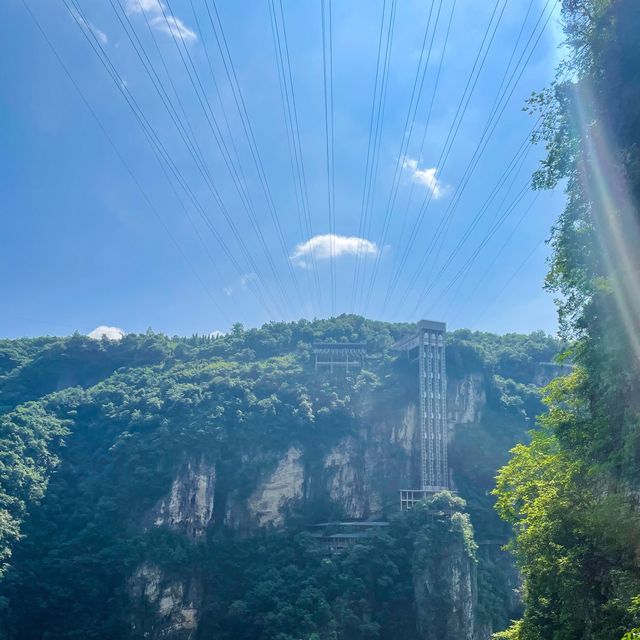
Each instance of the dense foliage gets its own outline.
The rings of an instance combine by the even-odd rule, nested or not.
[[[526,580],[525,617],[500,637],[522,640],[611,640],[640,625],[640,515],[637,502],[640,467],[640,371],[638,285],[640,281],[640,220],[637,207],[640,190],[640,45],[640,4],[635,0],[564,0],[563,7],[564,24],[571,53],[552,89],[532,101],[543,108],[544,126],[539,138],[546,143],[548,155],[534,179],[539,188],[554,187],[560,180],[566,181],[566,206],[551,236],[554,254],[546,285],[558,294],[561,325],[567,339],[574,341],[570,354],[577,366],[572,375],[554,382],[547,391],[548,411],[529,445],[516,447],[511,462],[500,472],[497,491],[501,516],[514,525],[517,534],[513,547]]]
[[[313,466],[346,434],[355,433],[373,410],[381,412],[415,399],[415,367],[388,348],[408,327],[369,321],[350,315],[330,320],[267,325],[250,331],[237,324],[230,333],[217,337],[170,338],[150,332],[113,341],[81,337],[10,341],[1,344],[0,404],[5,408],[0,417],[0,549],[3,577],[0,588],[4,626],[12,638],[125,638],[131,635],[132,608],[130,578],[140,566],[150,562],[177,578],[202,577],[204,607],[198,638],[415,638],[416,622],[412,577],[418,552],[423,567],[440,556],[435,540],[452,545],[457,538],[470,556],[475,555],[468,515],[433,521],[416,513],[410,518],[393,518],[388,531],[345,555],[327,558],[304,531],[309,523],[343,516],[337,507],[321,499],[290,507],[288,531],[241,538],[224,523],[225,500],[216,500],[218,512],[205,540],[197,545],[175,532],[146,526],[145,515],[169,492],[173,476],[185,459],[204,456],[217,467],[220,497],[232,486],[238,500],[245,499],[294,442],[306,452],[305,464]],[[477,423],[463,425],[451,446],[452,465],[479,539],[504,536],[507,531],[493,513],[490,492],[497,467],[505,462],[508,449],[523,439],[541,405],[533,382],[558,350],[557,342],[541,333],[503,336],[459,331],[449,335],[448,362],[450,377],[477,376],[487,407]],[[370,359],[364,372],[346,380],[315,374],[310,346],[316,340],[366,341]],[[493,557],[479,553],[478,577],[483,586],[478,609],[487,626],[505,627],[511,594]],[[435,624],[444,624],[453,605],[445,602]],[[144,606],[135,617],[144,626]],[[144,635],[145,629],[137,628],[133,637]]]

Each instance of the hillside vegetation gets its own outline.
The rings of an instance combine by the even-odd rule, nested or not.
[[[562,181],[566,184],[566,206],[552,234],[553,258],[546,285],[558,295],[561,325],[576,367],[572,374],[553,383],[546,392],[547,411],[529,445],[519,445],[498,479],[498,507],[503,518],[515,527],[516,537],[513,549],[525,579],[525,616],[501,637],[522,640],[616,640],[640,625],[640,517],[638,507],[638,482],[640,475],[640,371],[638,286],[640,270],[640,219],[637,212],[640,193],[640,51],[640,4],[635,0],[563,2],[563,18],[571,53],[552,88],[531,102],[544,110],[544,127],[540,135],[549,152],[534,180],[539,188],[550,188]]]
[[[384,510],[392,525],[382,534],[342,555],[328,558],[305,531],[310,523],[343,516],[339,506],[321,495],[290,504],[284,529],[270,528],[242,535],[229,522],[222,499],[204,538],[194,541],[177,532],[146,525],[145,515],[166,495],[181,461],[202,456],[215,460],[219,495],[232,486],[237,500],[246,499],[294,443],[305,452],[305,466],[312,468],[347,434],[357,432],[372,415],[416,399],[414,366],[388,348],[409,326],[374,322],[350,315],[331,320],[270,325],[248,331],[239,325],[223,337],[170,338],[160,334],[128,335],[120,341],[96,341],[80,336],[55,339],[4,341],[0,345],[1,463],[0,528],[5,633],[12,638],[99,638],[154,637],[154,615],[133,601],[130,581],[138,568],[151,565],[188,583],[197,579],[203,604],[197,638],[416,638],[417,615],[430,615],[433,637],[455,637],[449,613],[457,606],[443,590],[426,614],[416,605],[413,583],[417,570],[436,573],[444,548],[455,548],[477,568],[480,590],[477,617],[488,628],[504,628],[513,610],[513,593],[493,555],[476,552],[472,524],[478,539],[504,536],[508,532],[492,512],[493,477],[515,443],[523,440],[541,408],[536,380],[542,363],[551,361],[559,346],[543,333],[504,336],[458,331],[448,337],[449,376],[480,375],[487,403],[479,423],[460,425],[450,449],[455,480],[464,499],[441,497],[456,516],[440,521],[416,511],[410,518],[397,516],[395,500]],[[365,341],[370,355],[364,371],[346,380],[314,372],[310,345],[316,340]]]

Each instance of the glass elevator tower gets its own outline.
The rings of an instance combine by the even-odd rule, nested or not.
[[[418,360],[420,464],[420,489],[401,490],[401,508],[406,509],[423,500],[430,494],[449,489],[449,474],[447,454],[446,368],[445,359],[445,341],[446,323],[424,320],[418,323],[416,332],[404,337],[394,345],[395,349],[407,352],[409,356]]]

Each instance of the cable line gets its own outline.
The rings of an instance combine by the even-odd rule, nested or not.
[[[496,214],[490,224],[490,228],[497,218],[502,207],[506,201],[521,170],[525,160],[531,150],[531,144],[523,144],[496,186],[492,191],[489,198],[475,216],[465,230],[462,236],[447,257],[434,278],[426,283],[423,289],[424,296],[426,296],[431,292],[439,278],[444,274],[449,266],[454,260],[466,242],[471,236],[484,216],[491,210],[490,206],[494,199],[505,185],[510,175],[511,179],[502,198],[496,207]],[[526,179],[522,192],[529,188],[529,179]]]
[[[269,9],[281,98],[285,123],[290,162],[294,184],[294,189],[298,211],[298,218],[304,220],[304,230],[300,224],[302,237],[314,238],[312,219],[310,210],[305,167],[301,144],[296,102],[290,60],[282,2],[278,1],[279,19],[274,0],[269,0]],[[322,317],[322,299],[315,247],[311,246],[312,271],[306,270],[310,280],[312,275],[318,301],[318,308]]]
[[[535,203],[538,197],[537,191],[529,204],[523,211],[521,215],[499,248],[495,251],[492,259],[488,264],[485,269],[472,287],[470,287],[470,291],[474,293],[480,290],[480,286],[492,270],[499,257],[501,257],[503,253],[509,245],[520,226],[525,219]],[[452,297],[450,297],[449,302],[443,314],[446,318],[453,302],[459,294],[465,281],[464,279],[461,279],[457,288]]]
[[[433,262],[436,264],[454,214],[461,199],[462,195],[486,148],[504,112],[545,29],[552,14],[550,12],[535,42],[514,81],[514,77],[541,20],[550,2],[548,0],[536,23],[515,67],[504,91],[501,96],[502,83],[496,95],[492,109],[483,131],[470,160],[451,200],[448,205],[428,248],[424,255],[415,273],[414,282],[419,278],[428,263],[429,258],[435,247],[436,251]],[[507,66],[507,72],[511,62],[512,57]],[[501,104],[501,109],[497,111]]]
[[[321,26],[322,46],[325,136],[325,150],[327,181],[327,204],[329,224],[330,244],[331,298],[331,312],[335,315],[336,295],[335,250],[335,183],[334,160],[334,128],[333,105],[333,56],[332,33],[332,11],[331,0],[327,1],[328,11],[325,7],[325,0],[321,0]]]
[[[445,267],[441,268],[433,280],[433,284],[442,275],[451,261],[457,254],[465,241],[475,229],[483,217],[490,209],[491,205],[502,189],[507,183],[510,177],[517,175],[517,171],[521,165],[526,155],[530,150],[530,137],[536,130],[537,126],[536,124],[523,140],[521,144],[483,203],[467,228],[463,236],[449,256]],[[401,304],[405,303],[411,290],[408,286],[401,298]],[[431,290],[430,287],[432,283],[428,281],[425,286],[422,293],[425,294]]]
[[[79,4],[75,1],[73,12],[67,0],[63,0],[64,4],[85,38],[130,108],[143,132],[170,185],[173,185],[164,167],[166,165],[173,176],[194,206],[207,226],[219,242],[225,253],[241,276],[245,271],[238,263],[215,226],[211,223],[204,208],[196,196],[164,145],[120,75],[100,42],[91,30],[88,34],[84,26],[88,23]],[[252,264],[252,257],[247,250],[239,233],[214,184],[207,183],[219,209],[223,214],[248,262]],[[258,290],[253,292],[261,302],[269,314],[273,313],[264,297]],[[270,297],[264,283],[266,296]],[[203,176],[206,183],[207,177],[206,172]],[[260,276],[256,271],[256,275],[262,283]]]
[[[22,0],[23,5],[69,80],[96,123],[112,149],[161,226],[168,236],[178,252],[225,320],[229,322],[228,316],[204,281],[153,203],[118,147],[75,79],[53,43],[26,1]]]
[[[550,3],[550,0],[545,5],[508,79],[508,74],[522,36],[529,13],[528,11],[522,24],[516,41],[491,108],[490,113],[479,140],[454,194],[441,219],[419,264],[410,280],[411,284],[406,287],[404,297],[408,295],[409,290],[421,275],[436,246],[437,250],[434,261],[436,262],[443,245],[444,239],[461,197],[487,146],[503,114],[546,27],[553,12],[552,8],[525,60],[523,60]],[[397,272],[389,286],[386,293],[383,308],[387,305],[396,287],[399,272]]]
[[[358,237],[367,238],[371,237],[372,211],[372,204],[376,186],[379,166],[379,155],[386,104],[389,70],[395,30],[395,22],[397,6],[397,0],[392,0],[386,33],[386,39],[381,81],[377,107],[372,109],[372,119],[376,120],[373,126],[373,145],[370,153],[367,149],[367,164],[365,168],[365,178],[363,188],[363,196],[361,208],[361,229]],[[362,254],[360,242],[356,263],[356,278],[354,282],[354,304],[352,308],[356,308],[359,290],[364,286],[364,273],[369,253]],[[374,106],[376,94],[376,85],[374,85]],[[376,72],[376,84],[379,75],[377,67]],[[384,3],[382,19],[384,25]],[[378,54],[378,65],[379,63],[380,48]],[[358,286],[359,279],[363,282]],[[361,262],[365,263],[359,268]],[[357,277],[362,273],[362,278]]]
[[[221,152],[222,156],[252,227],[266,257],[271,272],[280,289],[286,307],[291,309],[291,304],[287,290],[276,266],[268,244],[261,229],[253,203],[245,183],[234,164],[220,127],[209,100],[197,70],[183,36],[182,31],[178,29],[177,31],[182,48],[178,45],[178,38],[172,37],[180,58],[186,71],[208,125]],[[163,2],[158,4],[168,29],[172,33],[171,25],[175,24],[176,18],[169,1],[166,0],[166,7],[169,12],[172,22],[171,23]],[[285,259],[289,257],[284,246]],[[252,255],[250,260],[255,264]],[[254,273],[258,268],[253,266]]]
[[[432,31],[427,54],[425,59],[426,46],[430,30],[435,2],[432,0],[429,11],[418,62],[411,92],[409,104],[402,131],[399,150],[397,156],[396,165],[383,220],[382,231],[378,246],[385,247],[392,212],[395,205],[403,167],[406,159],[406,155],[413,131],[416,113],[419,105],[424,87],[425,79],[431,56],[433,45],[442,7],[442,0],[439,1],[434,26]],[[376,255],[370,289],[373,285],[379,268],[381,252]]]
[[[439,84],[444,59],[448,43],[456,5],[456,0],[452,0],[451,9],[442,47],[430,100],[425,121],[423,132],[419,149],[417,156],[418,161],[423,158],[423,153],[427,135],[431,119],[435,98]],[[415,181],[411,181],[410,191],[402,219],[401,228],[397,244],[398,248],[402,245],[410,208],[413,201],[413,196],[415,189]],[[391,276],[395,273],[396,260],[395,255],[392,255]],[[384,315],[386,303],[386,297],[383,306],[381,316]]]
[[[358,231],[358,237],[362,238],[364,233],[365,207],[365,196],[367,187],[370,161],[372,149],[372,136],[374,128],[374,122],[376,111],[376,100],[378,93],[378,84],[380,72],[380,65],[385,18],[386,4],[386,0],[383,0],[378,42],[374,89],[371,106],[371,111],[370,115],[366,158],[365,163],[365,169],[360,209],[360,215]],[[357,249],[352,290],[351,308],[355,310],[356,294],[358,287],[360,261],[363,241],[359,241]]]
[[[198,143],[179,96],[172,81],[165,62],[152,31],[148,20],[139,0],[138,4],[144,16],[148,28],[151,32],[152,38],[159,52],[163,65],[176,94],[188,127],[193,139],[192,148],[183,134],[185,127],[172,104],[167,92],[153,65],[139,39],[123,7],[118,3],[122,18],[118,12],[113,0],[109,1],[145,70],[152,82],[180,135],[187,147],[202,177],[217,201],[224,214],[225,208],[204,159],[204,155]],[[238,231],[228,213],[224,217],[230,225],[234,237],[238,240],[245,258],[255,270],[256,266],[250,253],[244,244]],[[100,45],[101,50],[116,74],[115,68],[108,58],[109,57]],[[202,209],[205,222],[211,228],[208,218]],[[243,270],[237,265],[238,271],[242,277]],[[71,0],[76,2],[77,9],[81,12],[77,0]],[[122,16],[126,21],[130,29],[123,23]],[[268,291],[264,282],[263,287]],[[182,181],[186,184],[183,176]],[[121,81],[118,74],[118,81]]]
[[[488,243],[505,221],[509,217],[524,198],[530,189],[529,181],[528,179],[510,206],[486,233],[482,240],[464,264],[453,277],[429,307],[431,311],[438,303],[464,275],[468,272],[476,258],[482,250]],[[426,296],[435,287],[435,281],[426,289]],[[415,312],[424,298],[416,299]]]
[[[471,98],[474,92],[496,33],[505,11],[507,0],[502,0],[502,7],[498,13],[501,0],[496,1],[473,64],[471,71],[467,80],[439,158],[436,165],[441,173],[447,159],[467,110]],[[433,196],[433,190],[430,190],[423,200],[419,213],[409,235],[409,242],[404,252],[397,271],[397,276],[401,272],[407,260],[417,238],[417,234],[420,228],[430,202]],[[372,278],[369,289],[369,293],[365,310],[367,309],[375,283],[375,278]]]
[[[277,234],[281,249],[283,253],[291,279],[299,299],[303,305],[304,301],[296,274],[289,258],[289,253],[272,195],[249,115],[238,79],[233,61],[228,45],[225,33],[215,0],[205,0],[205,5],[210,23],[214,34],[225,72],[231,88],[235,104],[239,114],[243,130],[249,146],[250,152],[268,207],[269,214]],[[213,8],[213,14],[210,8],[210,3]]]
[[[501,296],[535,253],[545,241],[545,238],[542,238],[525,257],[521,263],[511,275],[497,294],[493,297],[476,318],[476,322],[479,322],[485,314]]]

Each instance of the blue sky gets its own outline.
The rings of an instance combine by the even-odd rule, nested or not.
[[[224,331],[236,320],[252,327],[273,319],[292,319],[355,311],[388,320],[443,319],[451,326],[496,331],[556,330],[552,297],[542,290],[548,248],[543,242],[562,206],[562,193],[532,193],[524,187],[544,150],[531,148],[502,180],[536,119],[522,110],[527,95],[548,85],[559,57],[557,15],[542,28],[555,3],[536,0],[471,1],[351,0],[325,2],[325,61],[323,66],[321,1],[275,3],[281,43],[284,17],[300,136],[288,137],[268,0],[243,3],[225,0],[25,0],[91,108],[84,103],[21,0],[6,0],[0,7],[0,19],[6,27],[0,46],[0,118],[2,230],[0,237],[0,337],[86,332],[99,325],[182,334]],[[327,172],[324,79],[331,51],[332,66],[333,144],[328,147],[334,170]],[[133,29],[157,81],[156,89],[122,26]],[[124,96],[133,103],[168,161],[159,159]],[[386,91],[373,91],[384,6],[380,80],[386,71]],[[420,100],[410,110],[413,81],[426,68]],[[500,118],[483,139],[494,104],[497,96]],[[395,13],[387,67],[384,63],[392,9]],[[115,70],[111,78],[89,42]],[[290,147],[302,153],[292,172]],[[230,60],[222,57],[215,34],[228,49]],[[370,137],[371,108],[378,127]],[[299,189],[302,165],[307,190]]]

